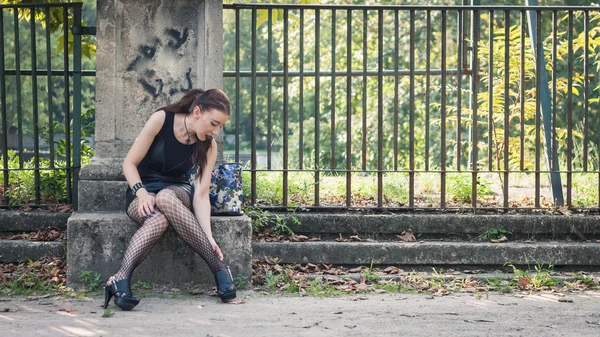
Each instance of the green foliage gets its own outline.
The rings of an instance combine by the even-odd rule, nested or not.
[[[249,216],[252,220],[252,227],[254,233],[262,232],[266,229],[270,229],[275,234],[291,235],[294,234],[293,230],[287,224],[293,223],[297,225],[301,224],[299,219],[293,215],[288,215],[274,214],[262,210],[259,208],[248,207],[244,209],[245,214]]]
[[[274,292],[279,290],[287,293],[298,294],[300,289],[298,283],[293,281],[293,270],[288,265],[283,272],[279,272],[267,271],[265,278],[265,286],[268,291]]]
[[[248,288],[249,284],[249,280],[248,276],[238,275],[234,277],[234,281],[235,287],[239,290],[243,290]]]
[[[529,267],[526,271],[518,268],[512,264],[506,264],[506,266],[511,267],[515,276],[511,281],[512,286],[526,287],[530,285],[535,289],[539,289],[545,287],[550,287],[555,286],[561,283],[561,280],[555,277],[552,277],[551,274],[553,271],[553,265],[548,265],[548,267],[544,267],[543,265],[535,265],[533,272]]]
[[[35,201],[35,172],[34,168],[36,167],[35,158],[32,158],[22,164],[24,169],[20,169],[20,160],[14,151],[9,150],[8,157],[9,179],[8,177],[9,184],[4,192],[4,197],[9,198],[9,206],[17,206]],[[43,158],[39,158],[38,166],[40,168],[40,198],[43,203],[58,203],[66,201],[67,197],[66,184],[66,174],[64,170],[58,169],[53,170],[44,168],[50,168],[50,160]],[[63,160],[54,162],[55,167],[65,167]],[[4,179],[4,173],[0,171],[0,180]],[[1,161],[3,156],[0,156]]]
[[[578,273],[574,275],[575,280],[582,281],[580,282],[586,285],[586,286],[591,287],[595,286],[595,281],[593,276],[589,275],[581,274],[582,273]]]
[[[142,281],[138,281],[134,284],[134,288],[136,289],[145,290],[149,290],[153,288],[153,285],[149,283]]]
[[[84,286],[87,291],[95,291],[101,288],[102,284],[101,276],[98,272],[86,270],[81,272],[79,277],[80,281]]]
[[[447,176],[448,194],[454,198],[459,202],[464,203],[470,203],[472,200],[472,176],[469,174],[448,174]],[[484,196],[491,195],[492,191],[488,186],[489,184],[485,179],[478,175],[477,180],[477,184],[476,188],[478,197]]]
[[[507,236],[514,234],[508,230],[491,227],[485,233],[481,234],[478,238],[479,240],[484,241],[497,240],[503,237],[509,237]]]

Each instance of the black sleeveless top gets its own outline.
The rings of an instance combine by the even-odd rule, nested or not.
[[[192,201],[193,191],[190,181],[190,171],[193,166],[192,157],[196,144],[182,144],[176,137],[174,133],[174,113],[165,111],[165,119],[161,129],[154,139],[146,155],[137,167],[141,179],[148,192],[156,193],[165,187],[174,185],[183,187],[186,191]],[[126,211],[135,196],[128,185],[126,193]]]

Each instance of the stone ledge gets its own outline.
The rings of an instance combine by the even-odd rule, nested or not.
[[[130,239],[139,226],[124,213],[95,212],[97,213],[75,213],[68,220],[67,277],[69,286],[80,286],[79,276],[82,271],[91,270],[101,273],[102,280],[117,272]],[[186,283],[193,282],[206,290],[214,287],[214,278],[207,265],[186,243],[181,240],[173,230],[169,230],[156,244],[147,258],[136,270],[133,275],[133,282],[139,280],[150,283],[171,286],[181,286]],[[250,218],[246,216],[237,217],[211,217],[213,236],[223,252],[225,264],[230,266],[234,278],[245,277],[246,282],[250,281],[252,271],[251,262],[252,255],[251,240],[252,231]]]
[[[286,263],[321,263],[341,265],[412,265],[484,265],[495,266],[511,263],[517,265],[525,265],[552,264],[556,266],[600,266],[600,244],[594,243],[539,243],[535,244],[513,243],[494,244],[490,243],[440,242],[408,243],[355,243],[321,242],[283,243],[259,242],[253,244],[253,254],[254,258],[271,257],[279,257]]]
[[[97,180],[80,180],[78,186],[78,211],[83,212],[97,212],[101,211],[106,212],[125,212],[127,181]]]
[[[45,256],[54,256],[64,258],[65,254],[65,247],[63,243],[57,241],[45,242],[18,240],[0,240],[0,263],[8,263],[39,259]]]
[[[25,212],[5,210],[0,212],[0,232],[30,232],[39,230],[50,226],[54,226],[60,229],[67,229],[67,221],[71,214],[72,213],[30,212]]]
[[[575,215],[571,216],[531,214],[519,215],[483,215],[461,214],[391,214],[380,215],[301,213],[293,213],[302,223],[298,225],[290,221],[288,225],[295,233],[327,234],[355,234],[371,236],[382,234],[398,234],[410,228],[417,234],[435,234],[439,235],[466,234],[475,236],[483,234],[493,227],[511,231],[514,235],[530,236],[541,235],[550,236],[571,234],[575,230],[585,235],[600,235],[600,216],[591,216]]]

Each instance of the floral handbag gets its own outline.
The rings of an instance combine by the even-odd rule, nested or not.
[[[242,215],[243,192],[242,187],[242,167],[240,163],[225,163],[216,165],[212,172],[211,183],[209,194],[211,206],[211,215]]]

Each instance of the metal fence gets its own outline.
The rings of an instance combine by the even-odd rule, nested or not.
[[[78,172],[81,164],[81,131],[80,127],[81,103],[81,9],[82,3],[63,3],[59,4],[24,4],[0,6],[0,58],[0,108],[1,118],[0,137],[2,188],[0,207],[19,206],[24,204],[39,206],[76,202]]]
[[[367,209],[389,211],[417,210],[525,210],[553,208],[564,205],[574,209],[597,210],[600,203],[599,126],[600,7],[453,6],[360,6],[234,4],[224,6],[224,85],[233,102],[232,117],[225,131],[225,154],[230,160],[247,161],[245,187],[249,205],[273,209],[299,207],[320,210]]]

